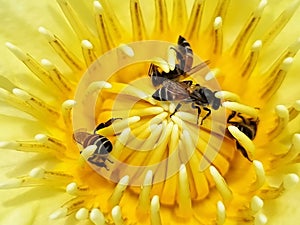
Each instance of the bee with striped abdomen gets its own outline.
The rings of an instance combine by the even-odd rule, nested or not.
[[[205,61],[205,62],[199,64],[193,68],[192,69],[193,61],[193,52],[191,47],[189,43],[184,37],[180,36],[179,37],[177,42],[178,46],[177,48],[173,47],[170,48],[176,52],[176,59],[177,61],[173,70],[171,70],[167,73],[161,70],[158,65],[151,64],[149,69],[148,74],[151,78],[152,83],[155,87],[160,85],[162,84],[164,80],[169,79],[169,80],[178,81],[182,78],[184,78],[196,72],[205,67],[209,61]]]
[[[211,114],[211,109],[207,106],[211,106],[212,109],[217,110],[221,105],[221,99],[216,97],[215,94],[218,91],[213,91],[208,88],[204,87],[199,84],[193,84],[193,82],[189,80],[187,81],[177,82],[170,80],[165,80],[163,83],[161,88],[157,89],[155,93],[151,96],[155,99],[159,101],[179,101],[176,107],[174,112],[170,116],[170,117],[176,113],[182,105],[181,103],[191,103],[192,108],[196,108],[198,113],[197,120],[197,125],[198,123],[199,117],[201,113],[201,108],[208,112],[202,119],[200,124],[202,125],[204,120]]]
[[[259,119],[249,118],[247,118],[241,115],[241,113],[238,113],[234,111],[228,116],[227,121],[227,123],[236,127],[243,133],[251,140],[253,140],[255,137],[257,132],[257,128],[259,123]],[[252,161],[249,157],[247,152],[243,146],[236,140],[236,146],[239,151],[241,151],[242,155],[250,161]],[[233,121],[234,117],[236,119]]]
[[[107,161],[111,163],[113,163],[108,157],[109,153],[113,150],[113,146],[109,139],[103,136],[96,133],[99,130],[109,126],[117,119],[121,119],[119,118],[113,118],[108,120],[108,121],[104,123],[100,123],[94,130],[93,134],[87,132],[81,131],[77,131],[73,134],[73,138],[76,142],[80,144],[85,148],[88,146],[92,145],[96,145],[97,147],[93,154],[87,159],[89,162],[95,165],[100,167],[104,167],[107,170],[109,170],[105,162]]]

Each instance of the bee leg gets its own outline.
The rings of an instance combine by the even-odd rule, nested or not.
[[[187,80],[180,82],[183,83],[187,85],[189,88],[192,84],[194,82],[190,80]]]
[[[94,135],[96,132],[97,131],[106,127],[110,126],[115,120],[121,119],[123,118],[112,118],[110,119],[104,123],[100,123],[94,130]]]
[[[236,142],[237,148],[242,154],[242,155],[246,158],[251,162],[253,161],[249,158],[247,151],[238,143],[240,142]]]
[[[112,164],[115,162],[112,161],[108,158],[105,159]]]
[[[170,116],[171,117],[177,112],[182,105],[181,103],[178,103],[174,111]]]
[[[192,102],[192,106],[191,104],[192,108],[197,109],[197,126],[199,122],[199,117],[201,113],[201,109],[200,106],[196,105],[193,103]],[[201,126],[203,122],[203,118],[201,121]]]
[[[231,111],[233,112],[228,116],[227,121],[227,123],[231,123],[230,120],[235,117],[236,113],[235,111]]]
[[[203,117],[201,121],[201,125],[202,125],[204,120],[211,114],[211,110],[209,108],[205,107],[202,108],[206,111],[207,111],[207,114]]]

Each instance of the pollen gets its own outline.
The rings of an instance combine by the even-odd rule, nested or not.
[[[8,49],[31,74],[31,79],[44,85],[43,94],[4,76],[0,76],[0,97],[4,104],[29,115],[31,120],[24,118],[29,131],[26,137],[13,138],[0,141],[0,148],[22,154],[33,154],[44,157],[38,167],[32,159],[32,167],[22,174],[0,182],[1,191],[8,189],[48,187],[54,189],[67,200],[63,203],[51,204],[52,214],[48,215],[50,220],[60,220],[73,216],[79,224],[87,220],[97,225],[112,224],[120,225],[139,224],[266,224],[270,218],[264,206],[283,195],[299,183],[299,175],[295,165],[299,162],[300,145],[299,122],[300,103],[299,96],[291,96],[285,88],[287,80],[294,80],[297,55],[300,45],[299,37],[291,44],[280,38],[299,6],[299,0],[292,3],[276,18],[271,21],[264,20],[266,7],[273,5],[262,0],[248,11],[244,21],[234,18],[236,3],[226,0],[220,0],[215,3],[201,0],[195,0],[190,4],[183,0],[174,1],[154,0],[147,10],[140,0],[130,0],[126,6],[119,2],[121,8],[128,8],[125,20],[112,1],[101,0],[82,4],[84,10],[80,14],[74,2],[66,0],[58,0],[57,3],[65,20],[77,37],[71,44],[44,27],[37,28],[60,60],[44,58],[37,60],[32,54],[9,42],[5,43]],[[277,42],[288,45],[283,50],[274,51]],[[38,131],[32,134],[37,128],[29,129],[33,121],[39,124]],[[279,96],[284,91],[285,97]]]

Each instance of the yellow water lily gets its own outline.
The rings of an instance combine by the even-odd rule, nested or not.
[[[0,224],[206,224],[296,224],[299,219],[297,207],[300,196],[299,187],[299,166],[300,136],[299,132],[300,92],[298,88],[299,57],[297,53],[300,48],[298,18],[300,1],[255,0],[246,2],[223,0],[214,1],[194,0],[167,1],[163,0],[130,0],[69,1],[65,0],[33,2],[1,1],[0,14],[2,19],[1,36],[1,72],[0,76],[1,166],[0,189],[1,197]],[[177,103],[156,100],[151,96],[159,88],[154,86],[148,74],[150,64],[156,65],[160,73],[167,73],[175,69],[177,40],[180,35],[188,41],[194,53],[194,67],[206,61],[206,66],[186,79],[215,91],[214,97],[221,100],[217,107],[200,105],[201,114],[197,125],[197,111],[188,102],[179,109]],[[105,148],[110,154],[100,154],[91,136],[106,142]],[[229,120],[232,111],[238,114]],[[203,119],[209,110],[211,115]]]

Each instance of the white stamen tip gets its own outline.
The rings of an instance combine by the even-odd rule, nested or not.
[[[124,44],[120,44],[119,47],[122,51],[123,52],[124,52],[127,56],[132,57],[134,56],[134,52],[132,48],[129,46]]]
[[[42,59],[41,61],[41,65],[45,68],[49,70],[53,69],[56,67],[51,63],[52,62],[47,59]]]
[[[251,199],[250,206],[250,207],[253,213],[256,213],[263,208],[264,202],[260,197],[256,196],[255,196]]]
[[[281,69],[285,71],[288,71],[293,63],[294,60],[293,57],[288,57],[286,58],[285,58],[281,66]]]
[[[55,38],[48,30],[43,27],[39,27],[38,30],[40,33],[46,37],[48,41],[52,41],[56,39]]]
[[[85,158],[88,158],[90,155],[94,153],[94,152],[97,148],[97,146],[95,145],[91,145],[87,146],[84,150],[83,148],[81,155]]]
[[[76,212],[75,217],[77,220],[84,220],[88,218],[89,214],[89,213],[88,209],[84,208],[81,208]]]
[[[151,201],[151,209],[154,211],[159,211],[160,208],[159,197],[160,196],[157,195],[153,196],[153,197]]]
[[[98,1],[94,1],[93,4],[96,11],[97,9],[97,12],[102,12],[103,8],[100,2]]]
[[[252,51],[257,51],[261,49],[262,47],[262,41],[261,40],[257,40],[253,43],[252,47]]]
[[[296,134],[294,134],[292,140],[292,142],[295,148],[300,150],[300,134],[298,133]]]
[[[129,176],[127,175],[123,177],[122,177],[119,182],[119,184],[126,186],[128,185],[129,181]]]
[[[105,225],[105,218],[103,214],[99,209],[95,208],[91,210],[89,217],[92,222],[96,225]]]
[[[61,208],[52,213],[49,217],[49,219],[54,220],[61,218],[66,217],[68,212],[67,208]]]
[[[283,184],[284,188],[287,189],[294,187],[295,185],[299,183],[299,176],[297,174],[291,173],[293,174],[289,174],[285,176],[284,175]]]
[[[40,178],[40,179],[44,177],[45,173],[45,170],[41,168],[37,167],[37,168],[32,169],[29,174],[30,177],[35,178]]]
[[[12,91],[14,95],[20,98],[25,101],[27,101],[31,99],[31,96],[25,91],[18,88],[14,88]]]
[[[120,205],[119,207],[118,205],[114,207],[111,212],[113,220],[116,225],[120,225],[124,223],[123,222],[121,211]]]
[[[150,186],[152,183],[153,174],[152,170],[148,170],[145,177],[143,185],[146,186]]]
[[[48,136],[44,134],[39,134],[35,135],[35,140],[40,143],[44,143],[48,141]]]
[[[14,148],[18,146],[17,142],[13,141],[3,141],[1,142],[0,143],[0,148]]]
[[[226,219],[226,210],[224,205],[222,201],[218,201],[217,204],[217,224],[220,225],[224,224]]]
[[[11,179],[6,181],[0,182],[0,189],[8,189],[20,187],[22,183],[22,180],[20,179]]]
[[[67,109],[71,109],[72,108],[76,105],[76,101],[74,100],[65,100],[67,101],[63,102],[62,107],[63,105],[63,108]]]
[[[87,40],[82,40],[81,44],[82,48],[89,49],[93,49],[93,47],[92,43]]]
[[[152,59],[151,62],[152,63],[155,65],[159,66],[164,72],[168,73],[170,70],[169,64],[163,59],[158,57],[156,57]]]
[[[222,18],[220,17],[216,17],[214,21],[214,29],[216,30],[221,28],[222,24]]]
[[[22,61],[26,60],[27,58],[26,54],[20,49],[11,43],[10,42],[6,42],[6,45],[9,50],[19,59]]]
[[[293,106],[294,107],[296,111],[300,111],[300,100],[296,100]]]
[[[88,94],[90,94],[102,89],[102,88],[106,88],[107,89],[112,88],[112,85],[109,83],[105,81],[95,81],[97,82],[93,82],[88,86],[87,90]]]
[[[287,118],[289,117],[289,113],[287,108],[283,105],[278,105],[275,107],[275,111],[277,115],[281,118]]]
[[[66,192],[71,195],[76,195],[77,191],[78,191],[78,187],[77,183],[73,182],[69,183],[66,187]]]
[[[255,217],[255,221],[254,225],[262,225],[266,224],[268,220],[266,216],[267,215],[262,214],[264,213],[260,213]]]

